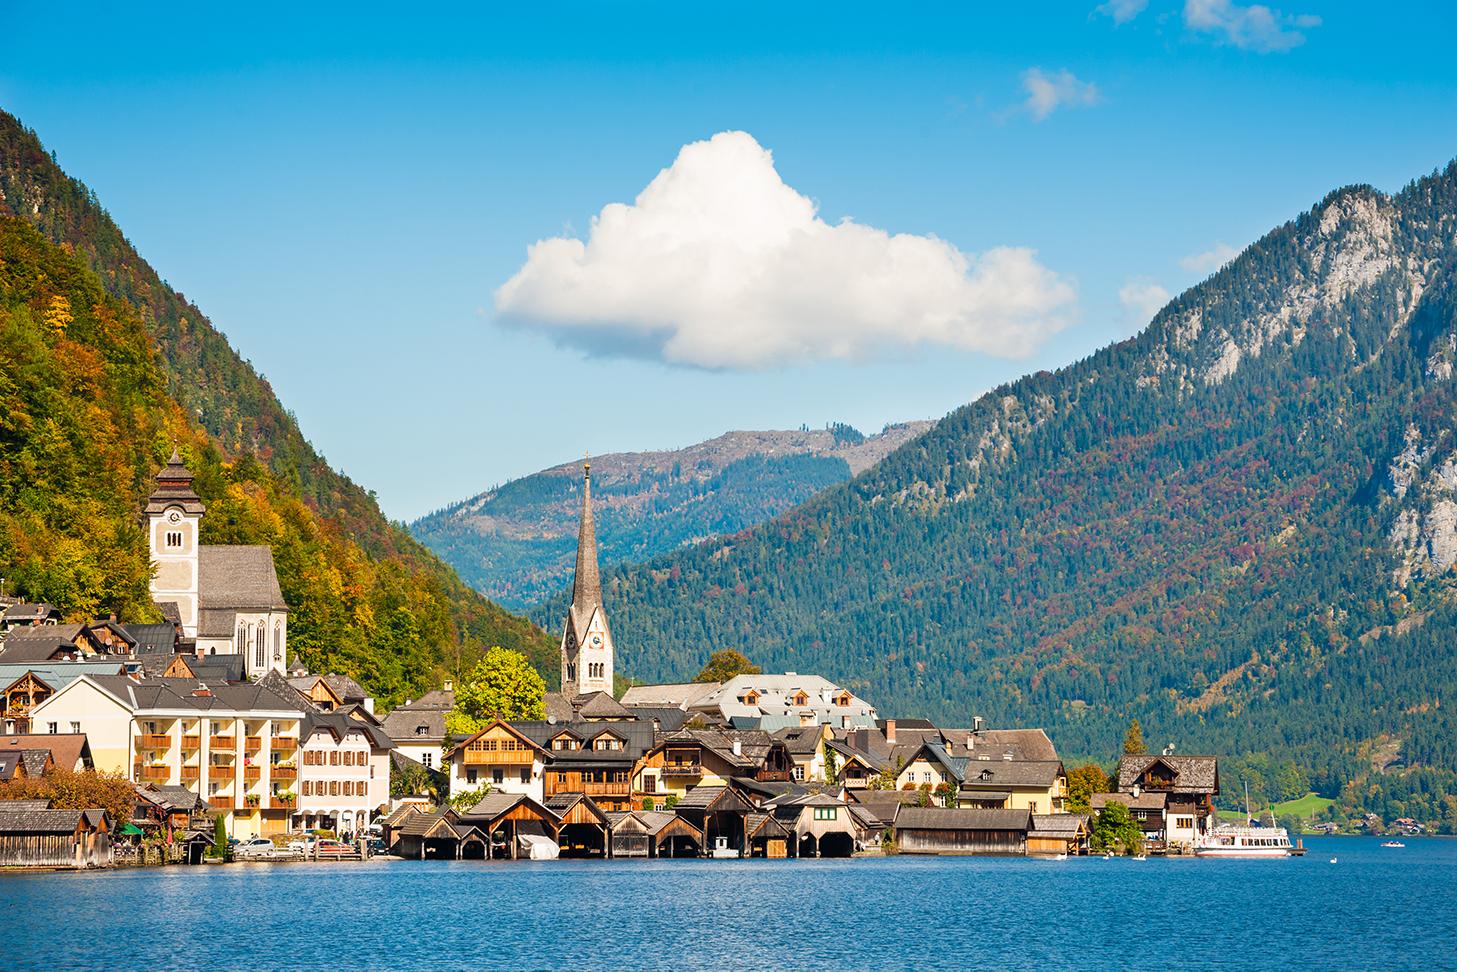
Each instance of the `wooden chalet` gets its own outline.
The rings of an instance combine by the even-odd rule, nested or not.
[[[566,722],[514,721],[512,727],[547,751],[542,772],[542,799],[548,801],[560,794],[579,793],[591,798],[604,812],[626,811],[634,808],[633,783],[635,769],[654,742],[654,728],[651,722],[637,719]]]
[[[1162,795],[1165,801],[1162,811],[1162,829],[1165,846],[1191,847],[1198,836],[1208,831],[1216,817],[1214,799],[1220,791],[1217,758],[1212,756],[1175,755],[1167,751],[1161,754],[1131,755],[1122,757],[1119,764],[1117,786],[1119,792],[1137,799],[1150,795]]]
[[[431,813],[413,812],[393,830],[394,841],[392,852],[404,858],[422,860],[461,859],[461,834],[452,823],[453,814],[446,810]],[[480,856],[485,857],[484,849]]]
[[[847,803],[827,793],[809,793],[783,797],[766,804],[793,840],[793,853],[801,857],[850,857],[867,836],[866,827],[851,811]]]
[[[695,788],[727,785],[734,778],[781,782],[791,781],[795,762],[784,742],[761,730],[717,730],[685,729],[659,735],[635,769],[634,782],[639,799],[662,799],[671,796],[682,798]]]
[[[110,822],[106,812],[100,809],[72,810],[51,809],[42,801],[0,801],[0,867],[84,868],[109,866],[112,862]]]
[[[746,833],[746,819],[750,814],[759,812],[757,806],[742,792],[734,786],[699,786],[690,791],[674,808],[676,813],[695,827],[703,836],[703,853],[734,851],[740,856],[748,856],[750,849]]]
[[[917,854],[1024,856],[1027,852],[1027,836],[1032,824],[1032,814],[1028,810],[957,809],[924,807],[902,807],[897,813],[894,828],[899,853]]]
[[[795,834],[785,822],[777,818],[773,812],[752,812],[744,816],[744,857],[784,858],[789,856],[795,845]]]
[[[1044,815],[1035,813],[1032,817],[1032,825],[1027,835],[1027,852],[1028,856],[1053,857],[1084,855],[1088,852],[1090,833],[1089,817],[1081,814],[1062,813]]]

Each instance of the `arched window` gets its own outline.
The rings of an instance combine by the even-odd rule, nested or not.
[[[259,622],[253,629],[254,643],[254,655],[255,669],[262,670],[267,664],[266,633],[263,623]]]
[[[276,661],[283,661],[283,648],[282,625],[281,621],[276,620],[274,624],[273,645],[273,656]]]
[[[236,654],[246,654],[246,647],[247,627],[244,623],[239,623],[236,636]]]

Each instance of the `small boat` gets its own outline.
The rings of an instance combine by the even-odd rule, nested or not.
[[[741,856],[740,852],[731,846],[727,837],[716,837],[709,857],[726,859],[731,858],[737,858]]]
[[[1384,848],[1403,848],[1406,846],[1403,842],[1394,840],[1389,840],[1382,843],[1380,846]]]
[[[1146,854],[1133,855],[1132,860],[1139,861],[1145,861],[1148,859]]]

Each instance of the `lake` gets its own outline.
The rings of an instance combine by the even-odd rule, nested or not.
[[[0,874],[0,931],[8,969],[643,969],[1160,968],[1437,968],[1457,964],[1457,839],[1411,839],[1404,850],[1382,849],[1373,838],[1305,838],[1311,852],[1303,859],[1267,861],[927,858],[762,861],[404,862],[266,864],[114,870],[109,872]]]

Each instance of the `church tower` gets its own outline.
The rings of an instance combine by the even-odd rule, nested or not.
[[[175,603],[185,638],[196,638],[198,629],[199,585],[199,526],[205,507],[192,487],[193,477],[174,448],[171,458],[156,477],[158,485],[149,497],[144,510],[147,521],[151,561],[157,566],[150,583],[151,596],[157,604]]]
[[[602,691],[612,695],[614,678],[614,648],[602,600],[595,532],[590,497],[590,462],[584,465],[583,498],[571,605],[567,612],[561,644],[561,691],[569,700],[582,694]]]

